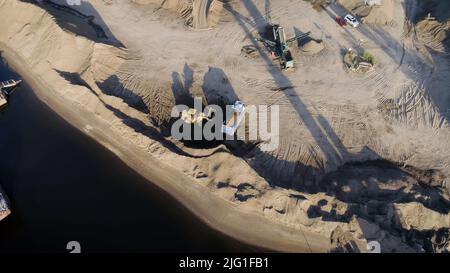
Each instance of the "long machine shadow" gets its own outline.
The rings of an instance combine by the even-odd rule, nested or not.
[[[144,135],[150,139],[158,142],[170,151],[183,156],[195,158],[203,158],[215,153],[225,152],[225,149],[219,148],[214,150],[211,154],[198,156],[199,155],[193,155],[186,152],[171,141],[165,138],[163,132],[161,132],[152,126],[145,124],[144,122],[125,113],[119,109],[107,103],[83,80],[79,74],[56,70],[59,74],[72,84],[86,87],[93,94],[98,98],[100,102],[127,126],[132,129],[137,133]],[[148,112],[147,108],[143,109],[137,108],[125,98],[118,94],[113,94],[106,88],[99,88],[103,93],[110,96],[115,96],[121,99],[131,107],[137,110],[143,110],[140,112]],[[123,90],[127,90],[119,80],[110,81],[108,88]]]
[[[148,109],[141,97],[137,96],[130,90],[123,85],[120,81],[117,76],[113,75],[104,81],[100,82],[96,82],[96,84],[103,93],[108,95],[117,97],[121,99],[129,106],[135,109],[144,113],[148,114]],[[56,72],[71,84],[84,86],[90,90],[93,94],[97,95],[92,89],[90,85],[77,73],[73,73],[59,70],[55,69]]]
[[[203,77],[202,90],[201,94],[192,90],[194,79],[194,70],[186,63],[183,68],[183,74],[176,72],[172,72],[172,91],[176,105],[185,105],[189,107],[194,107],[194,97],[202,97],[202,105],[203,109],[208,105],[215,105],[219,106],[224,110],[226,109],[226,105],[231,105],[239,99],[230,82],[226,74],[222,69],[214,67],[210,67]],[[210,141],[202,140],[183,140],[183,142],[186,146],[194,148],[213,148],[225,143],[223,141],[217,140]],[[163,127],[170,128],[173,122],[179,118],[174,118],[167,124]],[[217,128],[214,125],[213,130],[221,130],[221,128]]]
[[[442,22],[448,21],[450,18],[450,2],[437,0],[426,1],[410,0],[405,0],[404,5],[406,11],[406,15],[410,21],[416,23],[420,20],[426,17],[429,13],[439,21]]]
[[[294,88],[290,88],[282,91],[297,113],[300,119],[309,130],[319,148],[325,156],[327,162],[337,160],[335,153],[334,154],[335,148],[341,149],[345,149],[342,145],[330,142],[329,136],[324,133],[318,121],[311,114],[303,101],[297,94],[296,90]],[[224,7],[233,15],[235,19],[242,28],[258,52],[267,67],[267,71],[272,77],[277,86],[280,88],[287,86],[293,86],[292,82],[278,69],[273,69],[273,64],[271,59],[257,41],[250,29],[242,18],[244,18],[227,2]],[[264,17],[252,1],[242,1],[243,4],[255,22],[264,20]],[[259,34],[262,38],[267,27],[267,22],[266,25],[258,28]],[[340,152],[340,154],[347,154],[346,150]],[[331,132],[333,136],[338,136],[333,132]],[[328,131],[332,130],[330,126],[327,130]],[[334,137],[335,141],[338,138]]]
[[[351,200],[354,190],[352,189],[348,192],[343,192],[337,193],[335,189],[330,189],[333,185],[325,180],[318,181],[316,177],[322,174],[322,170],[305,166],[301,163],[297,162],[288,162],[278,159],[256,147],[256,148],[246,156],[255,157],[255,161],[262,161],[266,166],[258,166],[253,165],[254,169],[274,186],[297,190],[312,193],[323,192],[345,202]],[[300,118],[308,129],[325,156],[327,160],[338,160],[348,156],[349,152],[341,142],[338,136],[325,118],[322,115],[315,119],[307,109],[305,104],[293,88],[283,91]],[[245,18],[227,2],[224,7],[230,12],[249,38],[267,67],[267,71],[272,77],[274,81],[279,87],[288,86],[294,86],[291,82],[283,73],[278,70],[271,69],[273,65],[271,60],[264,50],[258,43],[247,24]],[[416,186],[416,192],[409,193],[403,192],[401,196],[403,199],[395,201],[402,202],[409,202],[416,201],[431,209],[441,212],[449,212],[445,208],[449,204],[437,194],[438,189],[433,190],[427,195],[422,186]],[[316,206],[311,206],[308,211],[309,217],[322,217],[323,220],[349,222],[352,216],[356,216],[365,217],[369,219],[374,220],[372,216],[365,214],[363,203],[356,207],[350,206],[348,210],[342,215],[338,215],[333,208],[330,212],[321,210],[321,207],[327,204],[320,203]],[[253,22],[258,22],[264,18],[252,1],[243,1],[243,4],[253,19]],[[301,180],[294,181],[294,179],[288,180],[281,183],[277,177],[287,176],[295,177],[301,177]],[[372,158],[377,159],[381,158],[366,146],[363,152],[373,154]],[[356,181],[357,187],[362,188],[365,181]],[[398,194],[398,192],[392,192],[380,190],[381,194]],[[402,234],[410,232],[397,227],[397,231]],[[425,198],[415,197],[417,192],[422,192]],[[264,34],[264,27],[258,29],[261,38]],[[392,165],[391,168],[401,171],[398,167]],[[387,200],[380,198],[380,204]],[[273,173],[279,169],[279,173]],[[271,166],[270,171],[267,166]]]
[[[366,39],[372,41],[388,55],[392,62],[396,64],[398,69],[412,80],[414,81],[418,81],[426,86],[431,86],[435,84],[430,79],[434,72],[434,68],[432,64],[434,62],[433,58],[437,53],[430,49],[431,60],[423,60],[416,51],[412,51],[401,44],[387,31],[380,27],[371,27],[365,24],[362,24],[354,30],[364,35]],[[442,88],[438,88],[441,92],[428,92],[427,95],[433,102],[440,114],[450,123],[450,114],[448,110],[448,106],[442,102],[442,95],[441,90],[449,91],[449,87],[444,85]],[[325,10],[328,15],[334,20],[335,15],[343,16],[351,12],[342,6],[335,4],[330,4]],[[348,41],[352,43],[355,48],[361,49],[356,38],[351,32],[344,28],[346,32]],[[410,68],[408,64],[404,65],[404,61],[413,62],[420,67],[420,72]],[[418,17],[407,12],[407,17],[415,22],[418,20]],[[403,3],[405,10],[408,11],[408,6],[412,1],[408,1]]]
[[[133,91],[128,89],[121,83],[119,78],[114,74],[102,82],[96,82],[97,86],[102,90],[102,92],[108,95],[115,96],[121,98],[127,105],[136,109],[144,113],[148,114],[149,112],[148,108],[142,98],[134,93]]]
[[[325,156],[327,160],[331,160],[335,157],[342,159],[348,157],[350,153],[345,147],[334,130],[325,118],[320,115],[315,119],[307,109],[306,106],[296,92],[292,92],[294,88],[285,91],[286,96],[308,129]],[[258,51],[261,57],[267,66],[267,70],[279,87],[286,86],[293,86],[289,79],[280,71],[272,69],[272,61],[257,41],[243,19],[245,17],[240,14],[228,3],[224,6],[233,15],[235,19],[242,28],[247,36],[251,38],[253,45]],[[264,17],[255,5],[252,0],[242,2],[251,16],[254,22],[260,21]],[[367,36],[373,38],[381,44],[384,38],[391,42],[394,40],[389,34],[378,30],[378,33],[384,37],[379,41],[371,36]],[[367,147],[365,147],[363,153],[373,154],[369,157],[375,160],[381,158]],[[258,30],[262,36],[265,28],[261,26]],[[298,169],[298,167],[292,167],[293,170]],[[388,50],[388,45],[383,46]],[[277,158],[272,161],[279,161]],[[395,168],[391,164],[390,168]],[[252,155],[259,154],[254,152]],[[395,59],[394,55],[390,56]],[[292,164],[299,164],[294,162]],[[313,172],[318,170],[311,170]],[[388,52],[392,54],[389,50]]]
[[[193,98],[190,92],[194,81],[194,72],[192,68],[186,63],[183,68],[183,74],[181,75],[177,72],[172,72],[172,84],[171,88],[173,95],[175,99],[175,105],[185,105],[192,106]]]
[[[202,87],[203,93],[206,99],[208,104],[215,104],[225,108],[225,105],[231,105],[239,99],[228,77],[222,69],[214,67],[209,67],[208,72],[204,75]]]

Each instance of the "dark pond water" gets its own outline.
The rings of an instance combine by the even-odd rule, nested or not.
[[[9,105],[0,115],[0,183],[11,200],[13,213],[0,223],[0,252],[67,252],[66,246],[69,241],[79,241],[83,252],[218,252],[253,251],[252,247],[242,244],[207,227],[172,198],[154,186],[127,166],[112,153],[67,123],[40,101],[24,83],[11,97]],[[5,80],[16,76],[2,64],[0,68],[0,80]]]

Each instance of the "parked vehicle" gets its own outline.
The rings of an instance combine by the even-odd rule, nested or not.
[[[353,15],[349,14],[348,13],[345,17],[345,21],[350,25],[356,28],[357,27],[358,27],[360,23],[359,22]]]
[[[335,20],[341,27],[345,27],[347,24],[346,22],[342,17],[338,16],[335,18]]]

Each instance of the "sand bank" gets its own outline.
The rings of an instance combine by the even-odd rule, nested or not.
[[[265,10],[276,18],[284,18],[283,26],[296,32],[316,29],[320,21],[320,31],[314,31],[313,37],[322,37],[324,50],[309,57],[296,47],[291,48],[298,67],[289,73],[282,73],[256,44],[256,58],[239,57],[242,48],[255,42],[256,31],[248,29],[247,23],[254,24],[251,28],[263,28],[266,19],[263,2],[246,0],[240,5],[228,5],[232,19],[206,31],[193,31],[180,14],[154,4],[138,5],[125,1],[106,4],[102,1],[92,0],[76,8],[83,12],[96,15],[95,26],[104,28],[104,33],[112,34],[127,48],[120,48],[92,32],[92,21],[49,5],[39,7],[17,1],[0,1],[0,7],[11,24],[0,31],[0,39],[23,60],[24,74],[29,77],[39,96],[69,121],[114,152],[128,164],[169,192],[211,226],[235,237],[269,248],[290,251],[324,251],[331,245],[353,237],[364,251],[367,240],[379,240],[384,251],[409,251],[418,244],[414,240],[406,241],[398,234],[410,234],[412,225],[401,225],[410,216],[410,210],[396,204],[416,202],[441,214],[448,214],[448,198],[441,190],[448,176],[450,152],[448,124],[443,80],[448,64],[438,56],[433,66],[426,62],[407,41],[399,45],[403,28],[398,24],[382,30],[362,26],[357,30],[345,31],[326,13],[313,12],[308,2],[277,1],[272,10]],[[204,96],[213,103],[221,96],[233,102],[238,98],[250,104],[281,105],[280,146],[274,152],[263,152],[257,144],[245,155],[237,156],[231,152],[232,148],[223,144],[211,148],[193,149],[161,133],[169,119],[171,107],[184,98],[194,96]],[[379,62],[375,72],[357,78],[342,68],[342,48],[355,47],[356,42],[370,49]],[[420,240],[429,240],[429,231],[414,227]],[[395,1],[400,21],[404,19],[399,1]],[[299,16],[297,10],[310,9],[309,13]],[[11,10],[19,12],[22,20],[18,21]]]
[[[4,57],[12,68],[19,73],[40,99],[48,105],[63,118],[106,147],[117,155],[128,165],[145,177],[170,194],[207,224],[213,228],[244,242],[270,250],[296,252],[327,252],[330,248],[329,239],[319,235],[307,232],[301,234],[297,230],[284,226],[248,211],[244,211],[236,205],[209,194],[203,190],[203,187],[197,185],[185,175],[127,143],[117,141],[120,139],[110,127],[92,114],[77,106],[69,103],[62,97],[52,90],[51,83],[46,81],[32,71],[22,58],[4,44],[0,44]]]

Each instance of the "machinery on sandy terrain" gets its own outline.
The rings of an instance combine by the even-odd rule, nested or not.
[[[231,107],[227,107],[226,109],[229,113],[225,113],[226,120],[224,122],[221,129],[223,133],[233,137],[240,124],[245,114],[246,105],[240,101],[236,101]],[[208,121],[214,119],[214,112],[211,107],[207,113],[199,112],[195,109],[191,108],[190,109],[184,110],[181,114],[181,118],[184,123],[201,125],[204,121]]]
[[[233,136],[238,128],[245,114],[246,106],[245,104],[240,101],[236,101],[232,107],[231,108],[232,113],[227,113],[227,117],[231,117],[222,125],[222,132],[228,135]]]
[[[347,14],[344,18],[344,19],[346,22],[348,24],[354,27],[355,28],[357,28],[358,27],[360,23],[359,22],[353,15],[349,14]]]
[[[272,25],[273,36],[269,39],[260,38],[258,40],[264,43],[271,51],[274,58],[279,60],[281,65],[282,69],[288,69],[294,67],[294,60],[292,56],[291,52],[289,48],[289,43],[303,39],[309,36],[310,32],[297,35],[289,39],[286,39],[286,35],[283,27],[279,25],[275,24],[276,25]]]
[[[182,110],[181,116],[181,120],[183,120],[183,122],[190,124],[200,124],[204,121],[210,120],[212,116],[212,112],[211,111],[207,114],[203,112],[198,113],[197,109],[191,108],[183,111]]]
[[[5,108],[8,102],[8,98],[20,84],[23,81],[21,80],[7,80],[9,81],[1,82],[0,83],[0,109]]]
[[[372,56],[367,53],[366,53],[362,56],[359,55],[354,49],[350,48],[349,48],[344,56],[344,62],[347,68],[352,71],[355,72],[366,73],[372,70],[373,69],[374,61]]]

